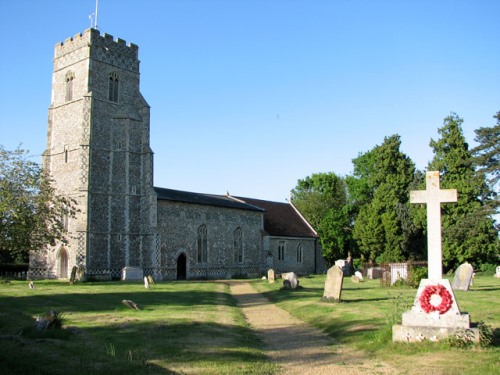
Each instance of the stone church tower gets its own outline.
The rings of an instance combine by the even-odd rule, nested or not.
[[[83,266],[89,274],[110,274],[117,278],[124,266],[140,266],[153,274],[158,262],[156,226],[157,199],[153,186],[153,153],[149,145],[150,127],[150,108],[140,92],[140,78],[137,46],[105,34],[101,36],[97,29],[88,29],[82,34],[78,34],[55,46],[51,104],[49,108],[47,146],[43,156],[43,169],[53,177],[58,193],[76,199],[79,211],[77,218],[66,220],[69,232],[67,244],[59,243],[49,249],[49,255],[35,254],[30,261],[30,278],[45,278],[68,277],[73,266]]]

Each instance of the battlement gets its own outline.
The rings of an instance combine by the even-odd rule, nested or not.
[[[94,28],[90,28],[81,33],[77,34],[72,37],[67,38],[64,42],[60,42],[55,45],[55,59],[69,53],[70,53],[83,47],[94,47],[101,48],[112,53],[115,52],[120,54],[128,58],[138,59],[138,46],[132,43],[126,44],[125,40],[118,38],[115,40],[113,36],[105,33],[101,36],[100,31]]]

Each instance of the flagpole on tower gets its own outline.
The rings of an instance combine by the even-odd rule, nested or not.
[[[98,29],[98,0],[96,0],[96,4],[95,19],[95,29]]]

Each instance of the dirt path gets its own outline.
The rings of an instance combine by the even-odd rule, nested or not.
[[[373,362],[361,353],[337,344],[328,336],[319,330],[295,318],[285,311],[279,308],[258,292],[248,282],[230,282],[230,290],[249,323],[257,334],[261,337],[265,345],[267,355],[282,368],[284,374],[378,374],[397,374],[395,370],[380,362]]]

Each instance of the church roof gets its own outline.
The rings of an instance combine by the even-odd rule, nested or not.
[[[317,237],[317,233],[312,228],[309,224],[292,204],[288,203],[269,201],[250,198],[239,197],[235,197],[235,199],[263,209],[265,210],[264,217],[264,229],[270,236],[299,237]]]
[[[176,202],[188,203],[220,207],[239,209],[263,212],[265,210],[250,204],[232,199],[229,196],[215,195],[183,191],[171,189],[154,187],[158,200],[164,200]]]

